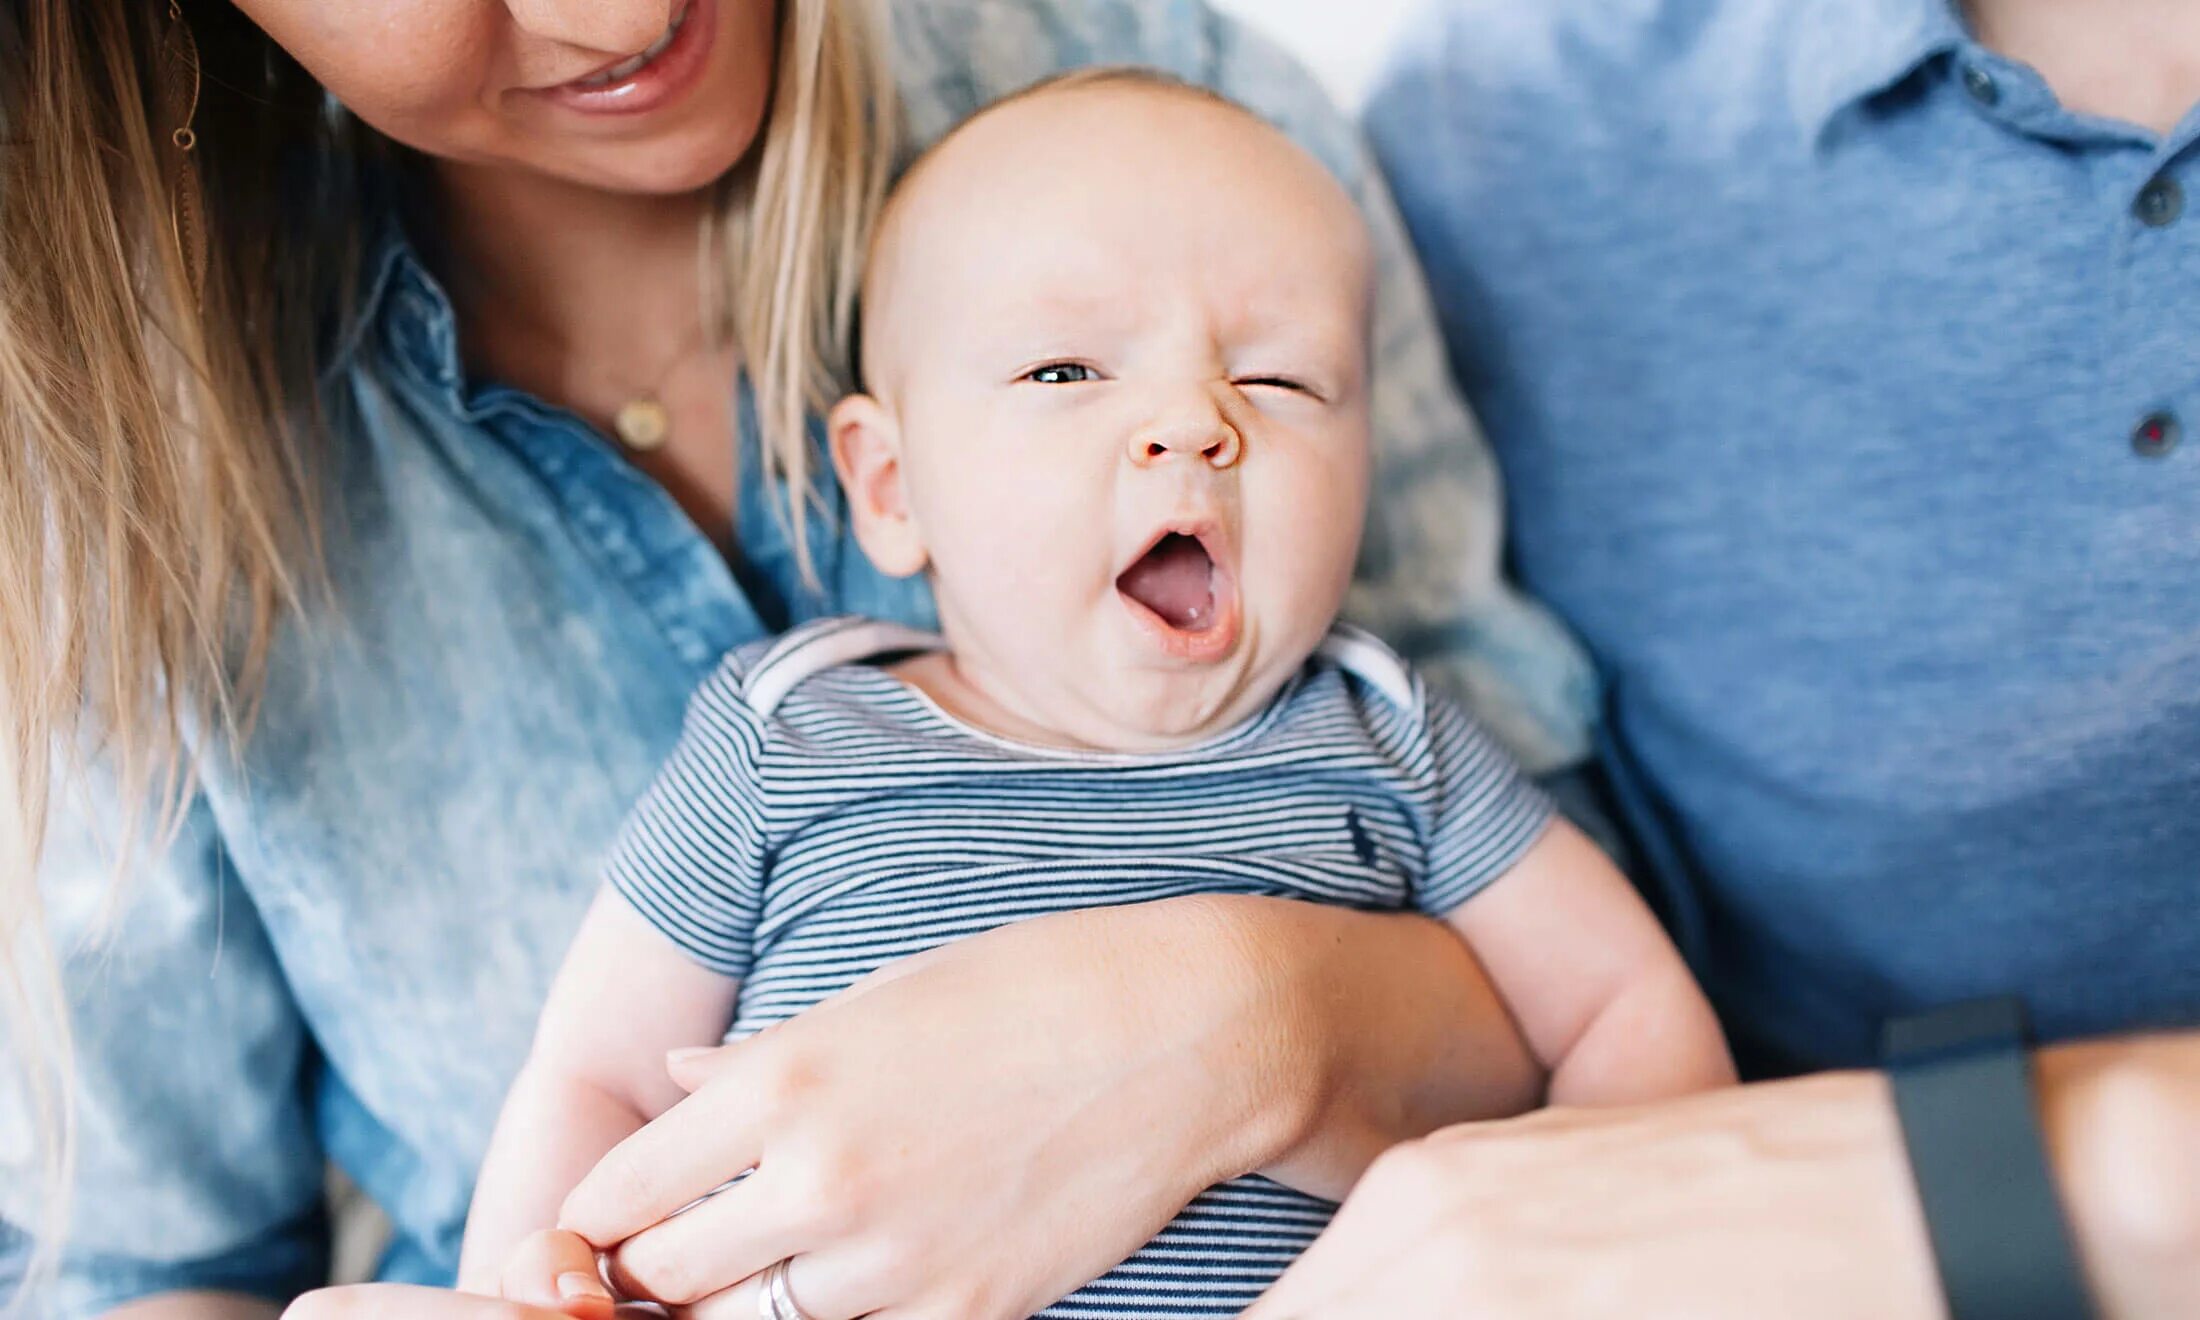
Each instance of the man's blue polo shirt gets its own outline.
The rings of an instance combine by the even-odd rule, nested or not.
[[[1677,906],[1676,929],[1758,1071],[1866,1062],[1883,1017],[1978,994],[2022,991],[2049,1037],[2200,1021],[2200,150],[2200,112],[2167,136],[2066,111],[2035,72],[1978,46],[1948,0],[1460,0],[1425,12],[1372,105],[1369,125],[1434,281],[1458,371],[1481,410],[1507,474],[1519,571],[1589,642],[1607,682],[1605,758],[1651,874]]]

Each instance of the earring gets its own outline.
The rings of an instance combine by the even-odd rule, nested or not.
[[[184,18],[180,0],[169,0],[167,27],[163,42],[162,97],[172,128],[170,139],[176,153],[172,165],[172,225],[179,252],[183,255],[194,299],[202,299],[207,260],[207,244],[200,176],[193,153],[198,141],[194,123],[201,89],[200,57],[190,24]]]

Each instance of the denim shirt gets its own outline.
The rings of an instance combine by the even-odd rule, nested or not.
[[[77,1030],[82,1163],[64,1278],[32,1311],[45,1318],[90,1315],[135,1296],[186,1288],[230,1288],[280,1298],[319,1281],[325,1269],[324,1160],[333,1158],[391,1215],[397,1233],[381,1277],[441,1284],[452,1278],[474,1173],[552,974],[597,884],[601,854],[674,741],[689,693],[725,650],[827,611],[929,624],[926,588],[880,576],[828,516],[811,533],[824,590],[806,591],[764,488],[744,481],[733,548],[711,544],[670,499],[573,414],[466,372],[449,300],[395,230],[374,253],[353,352],[336,366],[323,464],[335,504],[328,551],[337,603],[286,630],[255,735],[241,750],[201,739],[202,779],[175,847],[134,867],[119,929],[104,950],[78,950],[64,968]],[[1594,695],[1586,664],[1554,623],[1499,583],[1496,472],[1448,377],[1427,301],[1395,218],[1349,127],[1287,58],[1192,0],[905,0],[892,6],[911,139],[927,142],[984,101],[1063,67],[1098,62],[1149,62],[1235,95],[1288,128],[1352,185],[1373,224],[1379,258],[1376,510],[1350,612],[1416,658],[1539,769],[1579,756]],[[94,773],[91,789],[57,819],[44,877],[63,949],[92,927],[111,866],[102,845],[115,805]],[[17,1170],[0,1182],[0,1214],[27,1224],[33,1179]],[[0,1280],[21,1267],[24,1239],[0,1227]],[[25,1117],[0,1109],[0,1137],[21,1154]],[[745,426],[740,471],[758,471],[752,426]]]

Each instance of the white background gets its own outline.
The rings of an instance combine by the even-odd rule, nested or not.
[[[1215,0],[1217,5],[1267,29],[1309,64],[1347,110],[1356,110],[1400,23],[1418,0]]]

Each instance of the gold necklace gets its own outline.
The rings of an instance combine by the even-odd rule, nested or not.
[[[672,413],[662,399],[663,388],[675,370],[694,352],[710,344],[709,325],[699,322],[695,333],[683,343],[649,388],[627,399],[614,412],[612,420],[614,434],[625,447],[637,453],[653,452],[663,447],[671,439]]]

